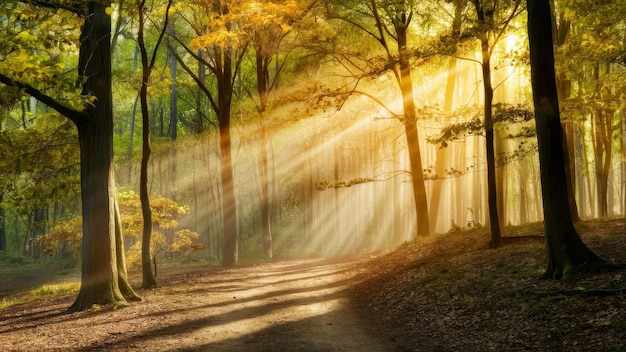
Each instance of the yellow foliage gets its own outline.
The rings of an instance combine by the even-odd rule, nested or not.
[[[136,193],[131,191],[118,194],[118,201],[122,218],[122,227],[124,234],[133,237],[137,237],[141,235],[143,226],[143,218],[141,208],[141,203],[139,197]],[[178,219],[183,216],[189,213],[189,206],[181,206],[171,199],[160,197],[149,200],[152,213],[153,227],[160,229],[173,229],[179,226]]]
[[[66,221],[62,222],[57,225],[48,233],[39,238],[37,242],[44,246],[43,250],[45,254],[61,256],[67,254],[78,252],[81,246],[82,234],[82,217],[76,217]]]
[[[150,201],[153,223],[153,229],[151,239],[151,251],[157,254],[166,250],[173,251],[187,251],[201,249],[202,245],[192,243],[200,236],[196,233],[186,229],[177,232],[171,244],[159,230],[175,229],[179,226],[178,219],[190,212],[189,206],[182,206],[170,199],[158,197]],[[121,216],[122,232],[133,244],[126,252],[128,265],[141,263],[141,237],[143,226],[143,218],[141,210],[141,203],[138,195],[131,191],[118,193],[118,202]],[[37,240],[44,246],[44,253],[59,256],[79,252],[82,238],[82,220],[79,216],[70,220],[60,223],[53,228],[51,232]]]
[[[128,267],[135,267],[141,265],[142,241],[140,240],[134,243],[131,247],[127,249],[125,253],[126,257],[126,262]],[[166,239],[161,233],[157,231],[153,231],[151,238],[151,253],[157,254],[162,252]]]
[[[215,48],[215,47],[223,49],[232,48],[237,48],[242,45],[242,31],[230,31],[225,29],[212,32],[209,34],[203,35],[193,39],[190,44],[192,50],[195,50],[207,48]]]
[[[168,251],[175,252],[186,252],[190,251],[203,249],[205,247],[201,244],[194,244],[193,241],[199,238],[199,234],[186,229],[176,232],[176,237],[173,243],[168,247]]]

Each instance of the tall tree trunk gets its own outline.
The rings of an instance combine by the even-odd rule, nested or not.
[[[575,223],[580,221],[580,218],[575,197],[575,183],[574,181],[576,176],[575,169],[574,139],[573,124],[571,121],[562,123],[563,135],[562,147],[564,152],[564,160],[565,166],[569,209],[572,216],[572,219]]]
[[[403,212],[402,195],[401,187],[404,177],[403,173],[393,177],[391,188],[391,197],[393,203],[391,209],[387,208],[387,211],[392,211],[393,225],[393,235],[389,240],[393,245],[401,243],[406,236],[402,229],[405,228],[402,223],[404,219],[402,216]],[[404,159],[404,155],[399,147],[399,142],[393,139],[392,146],[392,160],[396,160],[392,165],[400,165],[401,167],[405,165]],[[397,171],[392,169],[391,172],[395,172]],[[384,216],[385,219],[388,216]]]
[[[555,78],[551,20],[549,0],[528,0],[528,31],[530,50],[531,77],[538,144],[543,202],[544,224],[549,264],[544,277],[557,279],[572,277],[576,272],[602,262],[582,241],[574,227],[568,205],[567,191],[560,118]]]
[[[507,146],[505,138],[494,126],[494,163],[496,164],[495,169],[496,184],[497,204],[499,223],[500,225],[510,223],[510,221],[507,216],[507,166],[506,162],[501,162],[501,158],[496,158],[495,155],[498,155],[502,156],[507,154]]]
[[[267,106],[267,96],[270,84],[269,79],[269,58],[264,56],[263,51],[257,47],[256,54],[256,67],[257,89],[259,97],[259,102],[257,108],[260,123],[259,148],[261,191],[260,203],[263,235],[263,244],[264,256],[271,259],[273,255],[271,225],[270,202],[269,177],[268,152],[267,148],[268,142],[267,130],[265,118],[265,113]]]
[[[144,83],[145,87],[140,94],[141,98],[142,124],[142,153],[140,173],[140,200],[143,219],[142,236],[142,253],[141,258],[143,279],[142,288],[151,288],[156,286],[156,282],[151,262],[151,253],[152,223],[152,212],[150,206],[148,187],[148,166],[151,154],[149,116],[147,101],[147,82]]]
[[[177,83],[177,62],[175,52],[174,40],[168,40],[167,50],[168,50],[169,67],[170,75],[172,82],[170,86],[169,117],[169,136],[171,140],[169,164],[170,174],[167,181],[168,181],[170,194],[170,198],[175,200],[176,196],[175,192],[176,188],[175,186],[177,169],[177,151],[176,147],[177,133],[178,112],[177,105],[177,93],[176,89]],[[167,25],[167,30],[171,33],[175,33],[175,24],[172,19]]]
[[[481,69],[482,69],[484,96],[484,117],[486,144],[487,178],[489,216],[491,236],[491,248],[498,248],[502,246],[501,232],[497,205],[498,199],[496,185],[495,155],[494,140],[494,128],[492,107],[493,97],[493,88],[491,78],[491,70],[490,66],[491,52],[489,44],[488,32],[480,33],[480,38],[482,58]],[[486,18],[486,14],[479,0],[474,0],[475,7],[479,23],[485,25],[492,20],[490,18]]]
[[[88,78],[83,86],[83,96],[93,95],[97,98],[93,106],[88,105],[83,112],[88,116],[77,123],[80,149],[83,228],[81,277],[81,287],[78,295],[70,310],[75,311],[88,309],[94,304],[104,304],[127,301],[120,290],[119,280],[126,280],[119,276],[118,265],[118,259],[116,253],[116,246],[114,214],[115,192],[113,168],[113,131],[111,79],[111,54],[110,50],[111,20],[105,11],[106,3],[92,1],[87,4],[87,15],[82,29],[78,68],[81,75]]]
[[[124,303],[126,299],[120,290],[119,282],[127,279],[119,276],[118,265],[126,266],[117,259],[114,215],[115,191],[113,167],[113,136],[111,56],[110,46],[111,30],[111,19],[105,10],[111,1],[90,1],[85,4],[85,21],[81,31],[78,64],[78,71],[81,78],[85,78],[82,88],[82,96],[95,98],[91,104],[86,104],[84,111],[77,111],[62,104],[29,85],[15,81],[0,73],[0,82],[10,86],[18,87],[71,120],[77,127],[80,150],[81,180],[81,193],[83,224],[81,271],[81,288],[75,301],[69,309],[75,311],[89,309],[93,304]]]
[[[607,187],[608,189],[608,166],[606,160],[610,160],[610,147],[606,144],[610,145],[610,141],[606,141],[605,122],[605,112],[595,108],[592,114],[592,121],[594,129],[593,147],[594,155],[594,167],[596,182],[597,216],[601,218],[606,217],[608,214]]]
[[[0,251],[4,251],[7,250],[6,232],[5,209],[1,206],[3,195],[4,194],[0,194]]]
[[[430,220],[431,232],[435,231],[437,227],[439,217],[442,189],[442,185],[445,180],[445,176],[447,148],[442,148],[438,147],[436,151],[435,168],[436,179],[432,181],[433,189],[432,187],[431,203],[429,208],[430,212]],[[453,104],[453,99],[457,75],[456,71],[457,67],[456,58],[451,58],[448,67],[447,80],[444,103],[444,113],[448,113],[451,112]]]
[[[170,74],[172,82],[170,86],[170,100],[169,104],[170,106],[169,113],[170,117],[169,120],[169,135],[171,140],[174,141],[177,139],[177,124],[178,120],[177,115],[178,115],[177,104],[177,93],[176,89],[177,83],[177,61],[174,52],[176,50],[171,41],[168,44],[168,54],[170,62],[169,67]],[[169,26],[174,26],[174,24],[170,22]]]
[[[519,189],[520,194],[519,198],[520,202],[519,223],[522,224],[526,224],[528,221],[528,205],[527,194],[528,190],[527,186],[528,182],[527,182],[529,175],[525,167],[529,164],[527,157],[520,160],[518,169],[519,177],[518,175],[520,188]]]
[[[138,99],[135,99],[131,116],[131,120],[129,136],[128,162],[128,184],[132,183],[132,177],[133,157],[133,142],[135,126],[136,116],[137,107]]]
[[[261,196],[260,203],[262,223],[263,243],[264,254],[266,258],[273,258],[273,251],[271,225],[270,203],[269,198],[270,193],[269,186],[269,170],[267,152],[267,145],[268,141],[266,128],[263,114],[261,113],[260,141],[259,139],[260,147],[260,156]]]
[[[233,71],[231,53],[227,52],[222,55],[220,74],[217,78],[218,82],[218,120],[219,124],[221,168],[222,194],[222,213],[224,230],[223,253],[222,265],[226,266],[234,265],[238,263],[237,219],[237,212],[236,201],[234,191],[234,178],[232,165],[231,126],[231,103],[233,91]]]
[[[399,67],[400,87],[403,99],[404,119],[404,126],[411,168],[413,192],[417,218],[417,236],[424,237],[430,234],[429,214],[425,184],[418,133],[416,123],[416,112],[411,74],[411,67],[408,59],[407,44],[407,26],[396,26],[397,37],[400,62]]]
[[[148,107],[148,87],[151,70],[148,60],[148,56],[144,39],[144,1],[138,3],[139,28],[138,29],[138,43],[141,54],[142,72],[142,83],[139,93],[140,105],[142,120],[142,153],[140,173],[140,198],[142,215],[143,219],[141,260],[142,266],[142,288],[151,288],[156,286],[156,282],[151,263],[152,214],[149,198],[148,189],[148,166],[150,159],[151,152],[150,133],[150,119]]]

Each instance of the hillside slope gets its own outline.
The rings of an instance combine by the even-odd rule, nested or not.
[[[569,281],[543,280],[539,278],[547,264],[541,223],[508,229],[504,231],[508,245],[498,250],[488,249],[489,234],[484,230],[441,235],[406,244],[369,262],[361,271],[362,282],[355,286],[354,303],[362,317],[372,322],[370,328],[381,333],[387,333],[408,351],[626,351],[626,298],[613,290],[626,287],[623,270],[592,275],[586,274]],[[584,241],[607,262],[626,263],[626,218],[602,221],[584,222],[577,226]]]

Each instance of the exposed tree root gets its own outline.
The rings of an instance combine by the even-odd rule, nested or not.
[[[626,293],[626,283],[621,286],[616,288],[610,289],[602,289],[598,288],[592,289],[577,288],[573,289],[560,290],[546,291],[533,292],[531,293],[540,297],[561,296],[573,296],[577,295],[590,296],[610,296],[621,295]]]
[[[619,286],[612,288],[597,288],[587,289],[580,287],[572,289],[555,290],[539,292],[533,292],[533,294],[543,297],[560,295],[567,296],[581,295],[590,296],[607,296],[620,295],[626,293],[626,283],[622,282]],[[572,277],[581,272],[596,274],[622,270],[626,268],[626,264],[618,263],[595,262],[579,266],[571,267],[567,274],[571,274],[567,278],[564,274],[563,279],[567,279]],[[546,279],[546,278],[547,272],[542,278]],[[553,277],[547,277],[549,279]]]

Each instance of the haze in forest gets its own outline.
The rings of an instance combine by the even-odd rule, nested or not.
[[[336,255],[388,248],[416,238],[418,231],[409,148],[405,136],[403,96],[386,53],[375,39],[349,24],[360,4],[332,9],[310,1],[245,2],[249,8],[232,10],[246,35],[223,36],[221,25],[198,9],[211,7],[208,1],[177,1],[170,10],[169,23],[163,23],[167,1],[154,1],[144,8],[146,46],[157,58],[147,87],[152,154],[147,168],[150,198],[174,201],[155,212],[154,249],[157,257],[188,255],[218,261],[222,259],[225,213],[232,209],[223,200],[223,153],[220,149],[221,122],[215,109],[219,94],[218,61],[211,61],[218,47],[233,58],[232,101],[229,115],[238,255],[244,261],[264,257],[263,198],[268,200],[273,256]],[[482,126],[484,103],[481,49],[473,5],[434,1],[412,5],[413,19],[408,26],[412,87],[431,234],[489,226],[485,132]],[[555,45],[563,124],[579,215],[583,219],[626,214],[626,121],[623,106],[623,37],[623,21],[597,23],[609,7],[582,14],[579,5],[557,4],[555,17],[563,42]],[[38,241],[41,237],[80,214],[79,161],[76,132],[67,120],[36,99],[2,85],[0,125],[2,156],[1,186],[4,250],[31,255],[77,255],[76,237]],[[532,107],[525,12],[513,1],[498,8],[489,31],[498,212],[501,227],[542,221],[541,188]],[[60,11],[54,13],[9,1],[0,8],[3,40],[15,48],[0,46],[1,74],[19,78],[72,107],[98,103],[75,88],[80,20]],[[106,10],[112,14],[112,46],[114,142],[114,174],[120,201],[127,247],[138,252],[141,238],[138,204],[142,128],[138,99],[141,70],[136,13],[129,4],[112,3]],[[269,83],[261,96],[257,82],[259,62],[264,62]],[[35,57],[29,47],[46,48]],[[151,47],[167,27],[159,47]],[[607,33],[602,46],[595,38]],[[261,35],[274,36],[262,43]]]

